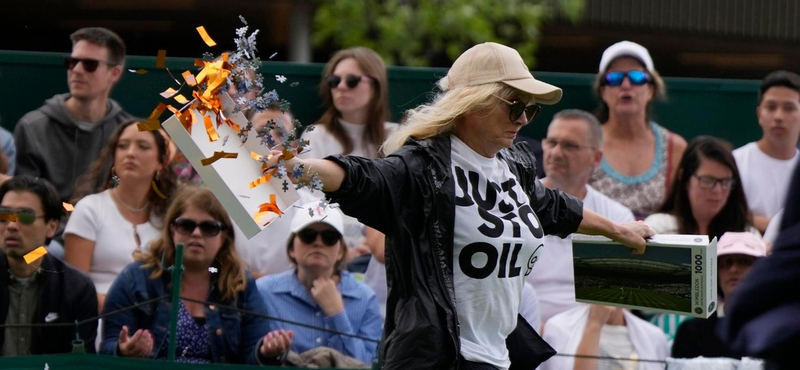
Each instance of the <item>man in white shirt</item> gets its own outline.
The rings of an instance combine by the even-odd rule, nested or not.
[[[584,201],[584,207],[600,214],[616,222],[627,222],[634,221],[634,216],[628,208],[600,193],[587,184],[593,169],[599,165],[602,157],[602,130],[599,122],[594,116],[585,111],[570,109],[556,114],[548,129],[547,138],[543,139],[545,177],[541,182],[549,188],[557,188]],[[579,305],[575,301],[571,238],[562,239],[554,236],[545,236],[544,241],[544,248],[541,252],[541,263],[537,263],[527,280],[534,285],[540,305],[541,319],[543,323],[555,314],[566,311]]]
[[[752,213],[754,226],[764,233],[771,218],[783,207],[790,178],[794,168],[800,158],[800,152],[797,147],[800,136],[800,76],[794,73],[785,71],[775,71],[766,76],[762,82],[759,92],[759,104],[756,109],[758,120],[762,130],[762,139],[749,143],[733,151],[749,207]]]

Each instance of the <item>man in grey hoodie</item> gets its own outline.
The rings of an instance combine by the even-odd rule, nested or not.
[[[59,94],[47,100],[43,106],[24,115],[16,125],[14,136],[17,152],[16,176],[24,174],[46,179],[55,186],[62,201],[69,202],[74,193],[76,179],[87,171],[89,164],[98,157],[117,125],[134,117],[124,111],[110,96],[112,88],[122,75],[125,59],[125,44],[117,34],[105,28],[83,28],[71,34],[72,46],[71,56],[65,59],[69,89],[69,93]]]

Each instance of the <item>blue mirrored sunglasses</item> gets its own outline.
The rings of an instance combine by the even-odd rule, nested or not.
[[[612,86],[620,86],[623,82],[626,76],[628,78],[631,84],[637,86],[646,84],[652,81],[648,72],[635,70],[634,71],[624,72],[609,72],[604,76],[603,81],[603,85]]]

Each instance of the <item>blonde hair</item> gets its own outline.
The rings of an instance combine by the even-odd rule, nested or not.
[[[385,155],[389,155],[404,145],[409,138],[420,140],[453,133],[457,122],[466,114],[493,106],[502,101],[493,97],[500,97],[507,100],[516,94],[517,98],[531,102],[535,101],[532,95],[522,92],[502,83],[491,83],[472,86],[456,87],[452,89],[448,89],[446,76],[437,83],[441,91],[434,97],[430,103],[421,105],[416,108],[408,110],[402,125],[386,139],[381,149]]]
[[[216,256],[216,266],[219,270],[218,287],[223,300],[231,301],[235,299],[237,294],[244,291],[246,279],[244,264],[239,257],[235,249],[235,236],[230,218],[224,208],[210,190],[192,186],[184,188],[175,198],[165,214],[164,226],[161,232],[161,237],[152,243],[148,252],[144,253],[138,252],[134,253],[134,259],[143,262],[142,269],[151,268],[155,271],[149,277],[154,280],[159,278],[165,271],[161,261],[168,265],[173,265],[175,256],[175,245],[172,235],[172,222],[186,211],[187,207],[191,206],[208,213],[213,218],[224,225],[223,233],[223,243]]]

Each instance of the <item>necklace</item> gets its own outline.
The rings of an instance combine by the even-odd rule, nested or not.
[[[136,208],[130,206],[124,202],[117,196],[116,191],[117,188],[111,190],[112,195],[118,202],[121,205],[129,211],[135,213],[141,213],[145,211],[148,207],[149,206],[149,202],[145,203],[145,205],[140,208]]]

